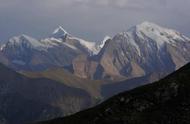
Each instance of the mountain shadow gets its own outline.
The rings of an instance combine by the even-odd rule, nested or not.
[[[31,122],[43,120],[48,120],[56,117],[60,117],[74,113],[83,109],[91,105],[91,98],[89,94],[85,91],[80,89],[74,88],[69,87],[65,85],[55,81],[43,78],[34,79],[28,78],[22,75],[17,73],[6,67],[1,64],[0,65],[0,121],[1,124],[22,124],[27,122]]]
[[[189,124],[190,120],[190,64],[187,65],[163,79],[157,82],[128,91],[115,96],[101,104],[96,107],[78,113],[64,118],[61,118],[45,122],[41,122],[40,124]]]

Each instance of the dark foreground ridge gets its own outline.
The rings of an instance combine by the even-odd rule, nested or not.
[[[152,84],[148,85],[126,92],[125,92],[113,97],[105,102],[95,107],[64,118],[61,118],[45,122],[41,122],[40,124],[189,124],[190,122],[190,63],[179,70],[165,78],[159,81]]]
[[[64,116],[65,112],[72,111],[76,112],[75,110],[79,111],[89,104],[91,98],[88,93],[82,90],[75,88],[69,87],[65,85],[55,81],[43,78],[34,79],[28,78],[8,68],[1,64],[0,65],[0,124],[22,124],[28,122],[32,122],[42,120],[52,119],[57,117]],[[67,103],[65,106],[60,103]],[[80,109],[74,109],[78,107]]]

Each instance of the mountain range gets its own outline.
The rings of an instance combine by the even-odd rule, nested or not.
[[[1,50],[0,54],[1,58],[1,62],[13,69],[17,71],[42,71],[51,68],[63,68],[69,71],[75,75],[82,78],[86,78],[96,80],[104,79],[109,80],[120,80],[146,76],[152,74],[157,74],[159,79],[164,76],[178,69],[190,61],[190,55],[188,54],[190,50],[190,40],[189,38],[174,30],[164,28],[153,23],[147,22],[143,23],[135,26],[124,32],[119,33],[112,38],[107,36],[102,42],[92,42],[83,40],[74,36],[70,34],[61,27],[57,28],[48,38],[37,40],[28,36],[24,35],[14,37],[8,40],[5,44],[1,45]]]
[[[8,41],[1,45],[0,58],[0,62],[12,69],[31,78],[39,77],[51,79],[54,72],[60,72],[55,75],[53,80],[59,81],[60,78],[65,79],[65,76],[62,75],[63,71],[70,73],[81,79],[84,79],[85,85],[80,83],[81,86],[75,83],[74,87],[81,88],[86,90],[90,87],[94,87],[94,84],[88,84],[86,80],[100,80],[105,83],[98,83],[99,86],[95,88],[89,88],[98,95],[98,98],[111,96],[127,89],[131,89],[141,85],[153,82],[162,78],[183,66],[190,61],[190,39],[177,31],[159,26],[156,24],[149,22],[144,22],[135,26],[124,32],[118,33],[113,38],[106,36],[101,42],[90,42],[74,36],[69,33],[60,26],[48,37],[40,40],[24,35],[11,38]],[[68,82],[64,81],[66,85],[70,86]],[[126,82],[121,82],[124,80],[129,80]]]
[[[47,120],[72,114],[88,108],[98,104],[112,96],[124,91],[128,91],[137,87],[151,83],[160,79],[175,71],[190,62],[190,39],[182,34],[174,30],[162,27],[150,22],[143,22],[143,23],[135,26],[124,32],[119,33],[112,37],[106,36],[101,42],[95,42],[87,41],[72,35],[66,31],[63,27],[59,27],[51,34],[46,38],[39,40],[23,34],[12,38],[0,45],[0,75],[0,123],[11,124],[21,124],[25,122],[32,122],[40,120]]]
[[[44,70],[51,67],[69,67],[71,64],[74,58],[75,58],[79,55],[83,54],[84,55],[88,55],[92,54],[92,52],[89,47],[93,47],[95,43],[84,41],[84,40],[73,37],[68,34],[60,27],[59,28],[55,30],[51,36],[45,39],[39,40],[37,40],[26,35],[17,36],[12,38],[7,42],[1,46],[1,54],[5,59],[6,57],[7,62],[3,63],[5,64],[17,71],[24,70],[35,71]],[[61,37],[57,39],[58,35],[59,36]]]
[[[188,64],[174,73],[159,81],[142,87],[137,88],[127,92],[121,93],[115,96],[103,103],[94,108],[92,108],[64,118],[61,118],[45,122],[41,122],[38,124],[189,124],[190,120],[190,111],[189,113],[190,108],[189,104],[190,104],[190,64]]]

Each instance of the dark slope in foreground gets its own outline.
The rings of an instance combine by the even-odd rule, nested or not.
[[[153,79],[151,79],[151,75],[146,75],[148,76],[139,77],[126,80],[110,84],[108,84],[102,85],[101,90],[101,92],[105,99],[106,99],[118,94],[119,93],[131,90],[138,87],[143,86],[147,84],[151,84],[149,83],[152,82],[157,81],[155,80],[159,78],[157,77],[156,77]]]
[[[155,83],[132,90],[128,92],[122,93],[112,98],[107,101],[96,107],[76,114],[68,117],[57,119],[48,122],[44,122],[41,124],[189,124],[190,122],[190,63],[176,72],[161,80]]]
[[[19,124],[36,121],[48,119],[48,120],[53,118],[62,116],[66,114],[73,113],[79,111],[87,106],[90,106],[90,102],[91,98],[88,93],[82,90],[66,86],[63,84],[50,80],[41,78],[39,79],[31,79],[23,76],[0,64],[0,124]]]

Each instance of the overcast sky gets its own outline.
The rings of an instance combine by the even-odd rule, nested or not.
[[[95,41],[102,40],[105,35],[109,35],[112,36],[119,32],[124,31],[131,27],[144,21],[148,21],[153,22],[166,27],[175,29],[181,32],[190,37],[190,0],[0,0],[0,41],[4,41],[8,39],[13,36],[21,34],[26,34],[32,36],[36,38],[42,38],[48,36],[53,30],[59,26],[63,26],[63,28],[73,35],[78,36],[87,40]]]

